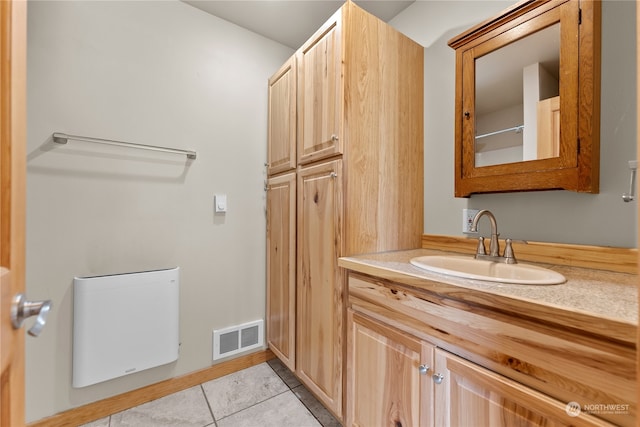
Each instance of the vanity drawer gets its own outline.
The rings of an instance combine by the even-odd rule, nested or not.
[[[604,337],[591,336],[553,324],[551,319],[529,319],[509,313],[440,296],[436,294],[365,275],[348,272],[349,304],[354,311],[359,311],[415,336],[431,342],[444,349],[564,402],[577,402],[585,408],[592,408],[594,415],[620,425],[634,425],[636,412],[635,349],[621,343],[609,341]],[[613,407],[600,405],[617,405],[615,411],[603,410]]]

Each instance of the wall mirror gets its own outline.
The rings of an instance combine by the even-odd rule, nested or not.
[[[455,197],[467,197],[475,193],[561,189],[597,193],[599,188],[599,137],[600,3],[596,1],[566,0],[527,0],[518,3],[497,16],[474,27],[449,41],[449,45],[456,50],[455,173]]]

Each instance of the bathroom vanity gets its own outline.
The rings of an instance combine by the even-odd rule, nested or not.
[[[559,285],[514,285],[451,277],[422,270],[408,263],[414,257],[447,254],[441,251],[421,249],[340,258],[339,265],[347,270],[348,291],[347,334],[346,425],[504,425],[634,425],[636,416],[636,349],[637,302],[636,275],[555,265],[544,266],[565,275],[567,282]]]

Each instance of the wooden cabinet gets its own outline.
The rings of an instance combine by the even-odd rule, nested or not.
[[[293,56],[268,80],[268,139],[267,162],[267,174],[271,175],[292,170],[296,168],[296,75],[297,71],[295,55]]]
[[[341,136],[342,116],[341,47],[342,39],[341,35],[343,10],[346,8],[340,8],[297,52],[299,67],[298,92],[299,111],[298,124],[298,163],[303,164],[331,156],[342,152],[342,141]]]
[[[276,102],[275,94],[283,91],[286,71],[276,72],[270,92],[270,126],[284,126],[273,121],[290,107],[287,100],[296,99],[297,178],[296,285],[295,363],[291,361],[286,364],[295,367],[295,374],[338,419],[343,420],[343,368],[345,348],[345,278],[336,261],[341,256],[389,250],[420,248],[423,228],[423,47],[348,1],[297,51],[295,64],[297,85],[295,97],[280,96],[281,102]],[[269,143],[273,144],[276,135],[289,134],[282,130],[275,132],[269,129]],[[269,264],[284,259],[284,254],[271,253]],[[268,307],[267,323],[281,314]],[[275,154],[270,154],[270,172],[276,165]],[[268,153],[284,153],[285,149],[269,147]],[[268,281],[283,280],[278,276],[269,274]],[[272,283],[270,289],[280,289],[285,286]],[[285,266],[272,266],[280,272]],[[278,211],[271,206],[270,215]],[[276,84],[284,84],[277,92]]]
[[[344,174],[338,178],[344,181],[344,221],[340,244],[344,255],[418,247],[423,230],[423,86],[423,47],[349,1],[298,51],[298,159],[300,166],[339,156],[343,159]]]
[[[347,426],[421,426],[492,426],[496,427],[527,426],[612,426],[605,421],[583,414],[578,418],[574,408],[535,390],[433,345],[354,311],[348,310],[348,329],[349,333],[347,381]]]
[[[455,197],[466,197],[478,193],[564,189],[572,191],[599,193],[600,137],[600,88],[601,2],[588,0],[542,0],[516,3],[508,9],[451,39],[448,43],[456,52],[455,143]],[[536,135],[537,122],[535,111],[537,101],[557,96],[558,100],[557,134]],[[547,75],[547,83],[527,79],[530,65],[540,66],[539,71]],[[557,149],[536,153],[537,144],[550,147],[554,144],[544,138],[557,137]],[[531,93],[517,101],[502,94]],[[492,161],[480,160],[483,156],[495,156]],[[509,82],[519,81],[518,86],[510,86]],[[547,50],[543,55],[540,51],[544,46]],[[531,90],[539,84],[540,90]]]
[[[269,347],[291,371],[295,369],[295,340],[296,270],[296,184],[297,180],[295,172],[296,162],[296,63],[294,55],[268,80],[268,133],[266,199],[267,246],[266,263],[266,336]]]
[[[340,273],[337,267],[337,259],[340,255],[340,239],[342,212],[342,160],[336,160],[301,169],[298,173],[298,214],[297,297],[297,354],[296,373],[309,389],[315,394],[323,398],[324,404],[341,415],[342,399],[342,378],[343,302],[344,288]]]
[[[346,415],[347,426],[401,425],[474,426],[588,426],[635,425],[636,408],[635,403],[635,350],[605,337],[582,333],[574,328],[562,329],[551,322],[546,323],[483,307],[479,298],[472,304],[423,289],[433,286],[411,276],[405,284],[347,271],[349,296]],[[415,371],[422,363],[431,366],[426,379],[432,383],[417,387]],[[414,422],[420,412],[420,424]]]
[[[295,271],[296,257],[296,176],[295,172],[272,178],[267,181],[267,273],[266,330],[267,342],[272,351],[278,356],[289,369],[295,370],[295,332],[296,276]]]
[[[428,427],[433,425],[433,382],[431,378],[434,353],[434,346],[421,341],[416,338],[349,310],[348,315],[348,346],[347,395],[351,397],[347,401],[347,426],[417,426]]]
[[[588,416],[576,418],[575,408],[498,374],[441,349],[436,349],[435,377],[438,382],[435,387],[436,426],[467,426],[476,425],[502,427],[520,426],[525,427],[548,426],[593,426],[612,425],[601,420]]]

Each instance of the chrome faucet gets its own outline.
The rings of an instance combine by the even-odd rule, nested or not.
[[[495,216],[488,210],[481,210],[473,218],[470,229],[471,232],[477,232],[477,226],[481,217],[485,215],[489,218],[491,226],[491,233],[489,249],[489,254],[487,256],[483,237],[479,238],[475,259],[483,259],[511,264],[517,263],[513,250],[511,239],[506,239],[506,245],[503,257],[500,254],[499,239],[498,241],[499,234],[497,228],[497,222]]]

